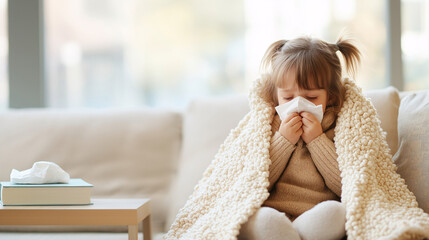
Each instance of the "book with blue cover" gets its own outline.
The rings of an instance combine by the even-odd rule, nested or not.
[[[1,201],[4,206],[35,205],[87,205],[91,204],[90,196],[90,192],[93,186],[94,185],[88,183],[81,179],[70,179],[69,183],[39,184],[18,184],[10,182],[1,182]]]

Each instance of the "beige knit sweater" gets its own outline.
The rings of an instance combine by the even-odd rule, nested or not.
[[[340,171],[338,166],[336,150],[333,141],[334,133],[335,113],[328,107],[321,122],[323,133],[308,144],[301,139],[296,144],[292,144],[278,132],[281,122],[279,116],[275,115],[272,125],[273,136],[271,138],[270,150],[271,162],[269,170],[269,180],[270,184],[268,188],[270,195],[263,205],[274,208],[284,213],[292,220],[321,202],[329,200],[335,200],[339,201],[341,194],[341,182]]]
[[[334,139],[342,181],[341,201],[346,206],[346,229],[348,239],[418,239],[429,238],[429,215],[419,208],[415,196],[408,190],[404,180],[397,174],[386,140],[386,135],[382,130],[375,109],[369,100],[365,98],[360,88],[351,80],[344,79],[346,91],[345,100],[336,122]],[[275,110],[273,104],[264,100],[264,81],[258,79],[250,92],[249,99],[251,110],[230,133],[207,169],[183,208],[179,212],[164,239],[201,239],[232,240],[237,239],[241,225],[260,208],[268,196],[270,156],[269,151],[272,133],[271,128]]]

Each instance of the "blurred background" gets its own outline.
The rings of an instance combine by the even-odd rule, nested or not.
[[[22,4],[8,7],[8,0],[0,0],[0,109],[28,107],[84,108],[130,107],[147,106],[183,109],[191,99],[203,96],[216,96],[246,93],[254,79],[258,77],[259,63],[267,47],[274,41],[308,35],[321,38],[329,42],[335,42],[340,32],[345,29],[357,42],[364,55],[363,61],[356,79],[364,90],[375,89],[393,85],[401,90],[429,89],[429,0],[398,0],[399,14],[389,9],[389,0],[215,0],[31,0],[35,5]],[[19,53],[13,61],[8,61],[13,49],[35,49],[38,54],[36,67],[41,73],[27,79],[16,79],[11,71],[19,73],[28,69],[19,64],[31,58]],[[35,12],[40,20],[32,28],[42,41],[33,45],[10,40],[12,31],[19,32],[23,24],[34,24],[30,21],[17,21]],[[392,68],[386,59],[392,58],[392,51],[399,53],[402,72],[399,83],[393,84],[389,77]],[[389,26],[399,29],[400,45],[390,44]],[[32,105],[32,101],[18,101],[32,95],[43,100]],[[25,81],[37,81],[37,90]],[[10,99],[18,99],[16,103],[12,104]],[[29,38],[34,31],[28,31]],[[400,23],[392,26],[396,20]]]

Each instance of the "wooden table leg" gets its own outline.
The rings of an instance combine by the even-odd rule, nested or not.
[[[143,221],[143,239],[146,240],[152,240],[151,231],[151,215],[148,215]]]
[[[131,240],[138,240],[138,225],[128,225],[128,239]]]

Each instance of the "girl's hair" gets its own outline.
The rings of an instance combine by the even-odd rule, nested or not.
[[[316,38],[306,37],[303,37],[291,40],[280,40],[272,44],[267,50],[261,62],[261,70],[265,73],[262,76],[265,83],[264,90],[266,100],[278,105],[277,94],[277,88],[284,86],[284,81],[287,72],[294,71],[297,85],[300,89],[325,89],[328,94],[328,106],[333,108],[336,114],[340,111],[344,100],[345,90],[342,80],[342,69],[339,57],[336,53],[340,51],[344,58],[345,66],[348,73],[354,76],[360,61],[360,52],[350,39],[339,38],[335,44],[331,44]]]

